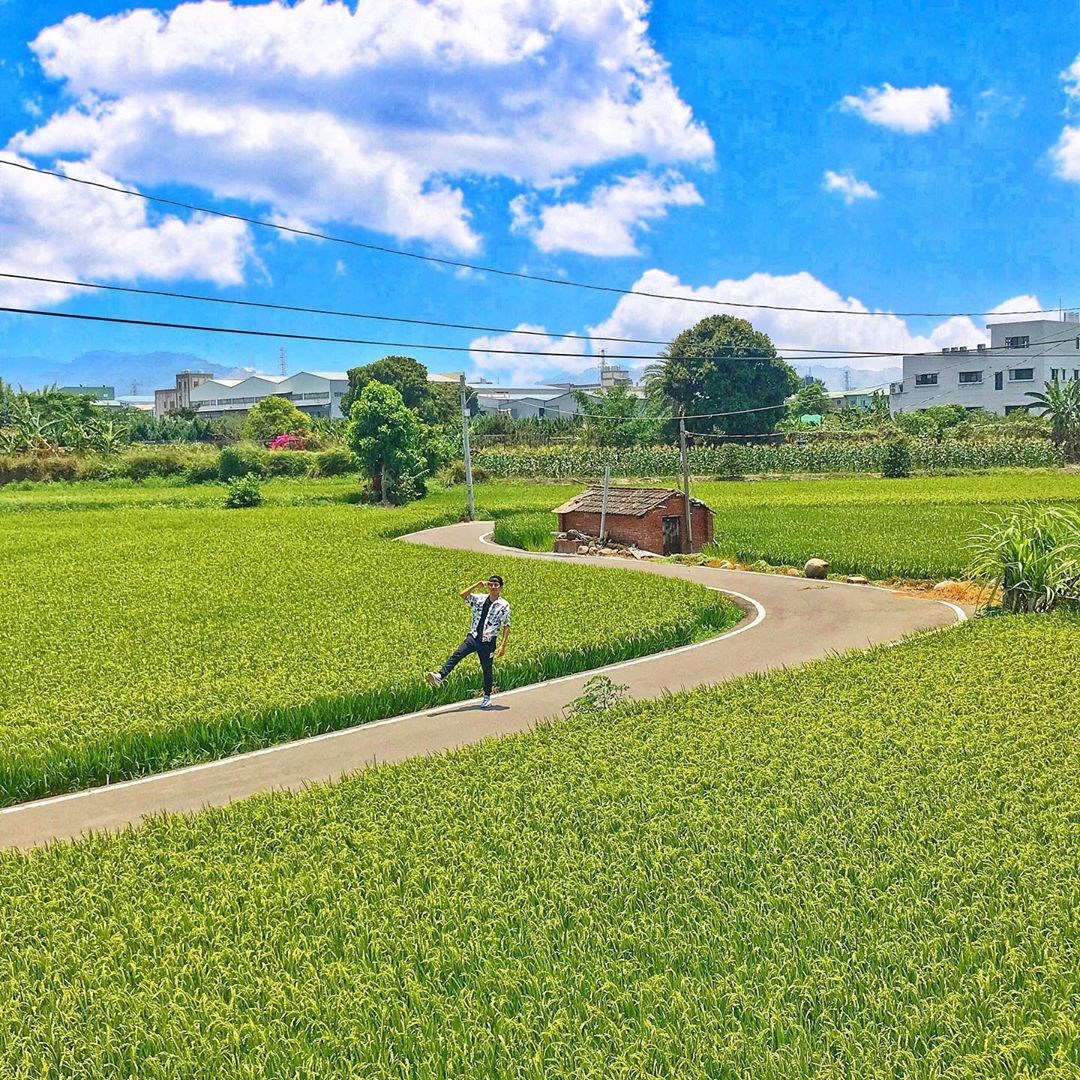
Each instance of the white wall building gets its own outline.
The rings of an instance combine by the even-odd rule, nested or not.
[[[246,414],[254,405],[270,396],[281,396],[291,401],[301,410],[313,416],[342,417],[341,399],[348,387],[348,377],[346,372],[312,372],[302,371],[290,376],[272,375],[252,375],[242,380],[222,379],[210,379],[191,391],[191,404],[198,407],[200,416],[213,417]]]
[[[983,409],[1001,415],[1033,404],[1026,392],[1044,390],[1048,383],[1080,380],[1080,313],[1066,312],[1060,320],[1044,319],[990,324],[991,341],[989,346],[945,348],[940,353],[903,356],[903,380],[890,385],[890,408],[893,413],[914,411],[938,404],[959,404],[968,409]]]

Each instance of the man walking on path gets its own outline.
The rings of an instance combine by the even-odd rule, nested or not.
[[[459,594],[462,600],[470,606],[473,615],[469,633],[457,649],[446,661],[439,672],[429,672],[426,680],[434,687],[440,687],[456,665],[473,651],[477,654],[483,673],[483,696],[480,707],[489,707],[493,685],[493,659],[504,654],[510,630],[510,605],[502,596],[503,578],[496,574],[485,580],[479,579]],[[496,653],[496,645],[500,629],[503,635]],[[487,593],[473,591],[486,586]]]

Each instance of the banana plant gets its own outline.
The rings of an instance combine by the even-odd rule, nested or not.
[[[1045,391],[1031,391],[1025,395],[1035,400],[1032,408],[1051,421],[1051,438],[1061,449],[1068,463],[1080,462],[1080,381],[1075,379],[1064,383],[1054,382],[1047,384]]]

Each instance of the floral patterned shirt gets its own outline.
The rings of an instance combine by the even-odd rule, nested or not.
[[[489,641],[495,639],[502,629],[510,626],[510,604],[501,597],[491,603],[480,640]],[[489,598],[487,593],[472,593],[466,598],[472,613],[470,635],[480,637],[478,633],[478,625],[484,604]]]

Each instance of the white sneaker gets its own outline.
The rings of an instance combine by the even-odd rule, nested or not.
[[[443,680],[440,674],[436,672],[428,672],[426,676],[427,683],[433,687],[438,688],[442,686]]]
[[[481,708],[486,708],[490,707],[491,703],[491,697],[488,695],[484,695],[481,700],[480,705]]]

